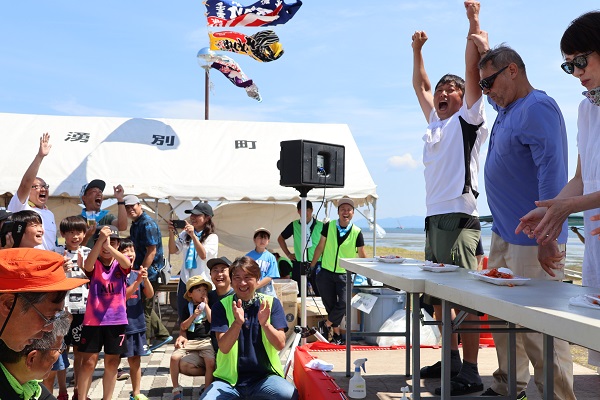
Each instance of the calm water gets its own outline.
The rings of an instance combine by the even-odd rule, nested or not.
[[[377,238],[377,246],[388,247],[399,247],[414,251],[424,251],[425,234],[422,228],[406,228],[402,229],[386,228],[386,238]],[[584,246],[573,232],[569,232],[567,247],[566,267],[573,269],[580,269],[583,259]],[[489,227],[482,228],[482,239],[485,253],[489,254],[491,238],[491,231]],[[364,230],[366,244],[371,245],[372,233]]]

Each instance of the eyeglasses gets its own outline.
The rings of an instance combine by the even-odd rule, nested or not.
[[[482,90],[491,90],[495,80],[499,74],[503,72],[504,70],[508,68],[508,65],[503,68],[499,70],[495,73],[487,77],[482,79],[479,81],[479,85]]]
[[[67,348],[67,344],[63,341],[60,348],[49,348],[49,350],[53,350],[58,351],[61,355]]]
[[[50,318],[48,318],[40,311],[36,308],[34,304],[29,301],[26,297],[22,296],[21,297],[22,299],[31,306],[44,321],[44,323],[43,327],[45,328],[51,325],[58,320],[62,318],[67,313],[63,310],[56,312],[54,316]]]
[[[43,184],[45,185],[32,185],[31,188],[35,190],[41,189],[45,189],[47,190],[49,189],[49,185],[47,184]]]
[[[588,64],[587,58],[593,51],[588,52],[578,56],[574,57],[572,61],[567,61],[561,64],[562,70],[568,74],[573,74],[575,67],[580,69],[584,69]]]

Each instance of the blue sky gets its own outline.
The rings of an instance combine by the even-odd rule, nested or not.
[[[426,124],[411,87],[412,61],[411,36],[415,30],[425,30],[430,38],[424,49],[426,67],[431,80],[435,82],[445,73],[464,75],[464,51],[467,23],[462,1],[411,1],[305,0],[303,6],[288,24],[275,27],[286,52],[280,59],[270,63],[260,63],[247,56],[226,53],[238,62],[248,77],[255,81],[263,98],[262,104],[253,100],[215,71],[212,75],[211,119],[330,123],[345,123],[349,125],[378,189],[378,218],[425,214],[421,140]],[[186,118],[204,119],[204,76],[195,58],[199,49],[209,45],[202,1],[112,0],[83,2],[55,0],[49,1],[16,1],[4,3],[0,17],[0,112],[60,115]],[[576,162],[576,115],[583,88],[578,81],[560,70],[559,40],[570,21],[585,12],[599,7],[597,1],[582,0],[575,2],[541,1],[484,1],[482,5],[482,28],[488,31],[492,46],[505,41],[523,56],[532,85],[556,98],[567,123],[569,142],[569,176],[574,174]],[[489,213],[484,189],[479,204],[481,214]],[[255,33],[259,28],[239,28],[240,32]],[[492,122],[496,113],[488,107],[488,117]],[[485,163],[486,145],[480,165]]]

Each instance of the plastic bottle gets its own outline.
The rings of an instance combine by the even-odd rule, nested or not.
[[[361,375],[361,366],[363,370],[366,373],[365,364],[368,358],[361,358],[354,361],[355,368],[354,373],[352,377],[349,382],[348,397],[356,399],[361,399],[366,397],[366,384],[364,379]]]
[[[406,386],[401,388],[401,392],[403,393],[403,398],[402,396],[401,400],[410,400],[410,397],[411,396],[407,397],[407,393],[410,393],[410,390],[409,386]]]

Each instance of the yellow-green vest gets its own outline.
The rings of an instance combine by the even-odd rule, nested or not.
[[[313,218],[312,230],[311,234],[312,246],[307,249],[307,261],[312,261],[315,250],[320,240],[323,223]],[[297,261],[302,262],[302,238],[301,225],[300,220],[295,220],[297,221],[293,221],[293,227],[294,249],[295,256]]]
[[[238,343],[237,340],[227,354],[218,351],[216,359],[216,369],[214,372],[214,376],[220,379],[227,381],[230,385],[235,386],[238,378],[237,366],[238,362]],[[261,326],[262,341],[267,355],[270,362],[272,371],[283,378],[283,369],[278,352],[272,344],[268,340],[264,331]],[[220,300],[225,309],[229,326],[231,326],[235,320],[233,309],[233,300],[234,296],[228,296]],[[272,309],[273,297],[265,294],[261,294],[269,303],[270,308]],[[271,317],[269,315],[269,324]]]
[[[347,271],[339,266],[339,258],[356,258],[358,255],[358,250],[356,246],[356,240],[361,230],[357,226],[353,224],[346,238],[339,247],[337,237],[338,233],[336,219],[329,222],[326,242],[322,257],[322,263],[321,268],[328,270],[335,273],[344,273]]]

